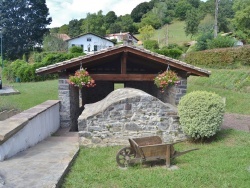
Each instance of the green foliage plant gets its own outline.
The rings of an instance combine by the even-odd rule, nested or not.
[[[74,46],[69,49],[70,53],[82,53],[83,51],[82,47],[78,46]]]
[[[230,48],[213,49],[209,50],[194,52],[187,53],[185,57],[185,62],[189,63],[193,65],[202,66],[213,68],[233,68],[241,66],[250,66],[250,46],[246,45],[246,46]]]
[[[214,93],[203,91],[194,91],[182,97],[178,106],[178,112],[180,119],[180,124],[185,134],[196,140],[202,140],[210,137],[215,135],[220,129],[223,119],[225,105],[221,97]]]
[[[143,42],[144,49],[145,48],[149,50],[159,49],[158,42],[155,40],[147,40]]]
[[[214,36],[212,32],[206,32],[208,33],[203,33],[202,35],[197,38],[197,44],[195,45],[195,49],[198,51],[206,50],[208,48],[207,44],[208,40],[212,40]]]
[[[183,52],[179,49],[173,48],[175,49],[163,49],[165,48],[162,49],[154,50],[156,53],[167,56],[167,57],[171,57],[176,59],[180,59],[179,58],[182,54]]]
[[[220,48],[233,47],[236,41],[234,41],[236,40],[228,36],[219,36],[211,40],[209,40],[207,41],[207,45],[208,49]]]
[[[143,27],[138,30],[140,34],[140,36],[143,41],[145,40],[149,40],[153,35],[155,31],[155,30],[151,25],[147,25]]]

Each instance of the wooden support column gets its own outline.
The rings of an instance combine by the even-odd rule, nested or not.
[[[121,74],[125,74],[128,72],[126,71],[127,65],[127,52],[124,52],[121,59]]]

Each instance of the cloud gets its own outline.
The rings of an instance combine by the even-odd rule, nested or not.
[[[117,16],[128,14],[130,14],[133,9],[134,8],[139,4],[143,2],[150,1],[148,0],[63,0],[65,1],[57,0],[47,0],[46,2],[47,6],[49,9],[50,15],[52,18],[52,24],[48,27],[59,27],[63,25],[64,24],[68,24],[70,20],[74,19],[78,19],[85,18],[88,12],[89,13],[96,13],[100,10],[102,10],[104,15],[108,12],[110,11],[114,11],[115,12]]]

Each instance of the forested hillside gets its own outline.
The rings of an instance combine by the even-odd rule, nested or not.
[[[196,36],[200,33],[213,32],[215,22],[214,18],[216,7],[216,0],[208,0],[204,2],[200,0],[150,0],[152,1],[142,3],[136,6],[131,12],[131,14],[120,16],[116,15],[115,10],[111,11],[104,15],[101,9],[98,13],[88,13],[86,17],[79,20],[75,19],[71,20],[68,24],[63,25],[58,28],[52,28],[51,33],[64,33],[72,37],[85,33],[90,32],[103,36],[106,34],[122,32],[130,32],[134,34],[153,31],[163,27],[164,25],[173,23],[175,20],[184,21],[185,23],[184,27],[186,35],[192,36]],[[234,31],[237,35],[238,38],[243,40],[246,42],[250,35],[247,12],[250,11],[250,0],[220,0],[218,3],[218,32],[227,32]],[[203,19],[209,15],[212,19]],[[149,39],[141,37],[143,41]],[[145,27],[147,26],[153,26],[151,27]]]

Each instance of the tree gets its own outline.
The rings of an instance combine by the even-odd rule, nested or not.
[[[49,30],[45,27],[50,24],[52,20],[49,16],[48,18],[49,12],[45,0],[17,0],[19,1],[13,0],[2,1],[1,5],[0,24],[3,28],[3,35],[4,39],[3,46],[4,54],[10,59],[14,59],[22,57],[23,54],[29,52],[35,46],[42,43],[43,35]]]
[[[66,52],[68,48],[67,43],[60,38],[59,37],[57,33],[53,33],[51,34],[45,35],[43,42],[43,48],[45,51],[52,52]]]
[[[68,34],[69,32],[69,26],[65,24],[63,25],[59,28],[58,34],[59,33],[64,34]]]
[[[185,29],[186,36],[187,35],[191,35],[191,37],[197,33],[198,32],[198,28],[200,21],[200,17],[198,9],[193,8],[188,11],[187,11],[185,23],[186,24]]]
[[[156,29],[160,28],[161,24],[161,20],[160,20],[158,15],[151,11],[149,12],[143,16],[143,18],[141,20],[140,26],[142,27],[146,25],[150,25]]]
[[[151,11],[150,4],[148,2],[144,2],[142,3],[141,3],[134,8],[131,13],[131,18],[132,18],[134,22],[140,22],[141,19],[144,14],[147,13],[150,9]]]
[[[88,13],[86,18],[82,23],[81,30],[84,32],[82,33],[86,33],[90,32],[98,35],[103,36],[106,34],[106,28],[104,26],[104,17],[101,10],[96,14],[97,13],[90,14],[92,13]]]
[[[149,40],[153,35],[155,31],[155,30],[151,25],[147,25],[139,29],[140,37],[142,40]]]
[[[177,17],[181,20],[185,20],[186,16],[186,12],[192,8],[191,4],[190,4],[185,0],[181,0],[183,1],[179,1],[176,5],[175,13],[176,17]]]
[[[233,9],[235,12],[235,16],[233,20],[233,23],[236,28],[236,30],[242,31],[246,36],[250,37],[250,19],[249,15],[250,9],[250,1],[248,0],[235,0],[233,5]]]
[[[116,19],[117,21],[117,16],[114,11],[109,11],[104,18],[106,30],[107,29],[109,28],[111,24],[115,23]]]
[[[75,37],[81,34],[82,33],[81,30],[81,21],[76,20],[78,19],[74,19],[70,21],[68,26],[69,30],[68,28],[68,33],[70,37]]]

